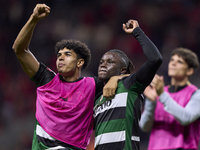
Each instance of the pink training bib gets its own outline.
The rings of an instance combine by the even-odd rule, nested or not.
[[[58,73],[52,81],[42,86],[37,88],[36,116],[36,118],[41,126],[48,134],[57,139],[68,144],[85,149],[88,143],[91,134],[93,129],[93,110],[95,94],[95,83],[94,79],[90,77],[86,77],[76,82],[67,82],[60,80]]]

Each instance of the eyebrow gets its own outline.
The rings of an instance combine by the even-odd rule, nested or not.
[[[69,51],[65,50],[67,51],[61,51],[63,52],[59,51],[58,54],[61,53],[68,53],[73,54],[71,53],[73,52]]]
[[[100,60],[114,60],[114,58],[105,58],[107,59],[103,58]]]

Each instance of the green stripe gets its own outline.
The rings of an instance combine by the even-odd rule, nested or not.
[[[49,147],[46,146],[41,142],[38,143],[38,139],[36,133],[36,126],[40,124],[38,122],[36,119],[35,124],[35,126],[33,138],[32,145],[32,150],[45,150],[49,148]]]
[[[122,131],[126,128],[123,127],[125,127],[124,123],[124,119],[116,119],[118,120],[113,120],[105,122],[102,123],[97,126],[95,131],[95,135],[97,136],[104,133],[108,133],[113,132]]]
[[[144,85],[140,84],[139,82],[135,82],[131,87],[129,90],[129,91],[133,91],[137,93],[142,93],[145,88]]]
[[[123,93],[128,91],[125,87],[122,81],[119,81],[118,86],[116,90],[117,95],[119,93]]]
[[[131,89],[127,89],[124,85],[122,81],[119,81],[118,84],[118,86],[116,90],[116,93],[118,93],[131,92],[142,93],[144,89],[144,86],[138,82],[137,81],[129,88]]]
[[[132,149],[131,139],[132,133],[133,121],[134,123],[135,116],[133,116],[134,106],[134,104],[138,96],[138,94],[134,92],[133,94],[133,92],[129,92],[126,109],[126,119],[125,124],[126,132],[126,136],[125,149],[130,150],[128,149]]]

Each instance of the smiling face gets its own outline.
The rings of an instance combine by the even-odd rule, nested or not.
[[[103,81],[107,82],[110,78],[111,77],[113,76],[122,74],[123,67],[122,66],[122,60],[120,59],[118,54],[113,52],[108,52],[104,54],[100,61],[100,63],[98,69],[98,78]]]
[[[188,73],[189,69],[188,65],[183,58],[182,58],[177,55],[173,55],[170,60],[170,61],[168,65],[168,74],[169,76],[174,78],[181,79],[187,77],[188,77]]]
[[[60,50],[57,55],[56,66],[57,66],[58,74],[59,72],[62,76],[67,77],[73,76],[75,73],[77,68],[77,64],[79,60],[78,58],[77,60],[77,56],[76,53],[72,50],[70,50],[65,48],[61,50]]]

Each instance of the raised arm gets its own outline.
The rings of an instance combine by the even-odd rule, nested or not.
[[[37,25],[38,21],[45,17],[50,13],[50,9],[47,5],[43,4],[37,4],[33,11],[33,12],[29,19],[23,27],[19,33],[12,47],[19,61],[27,75],[31,78],[36,73],[39,68],[39,63],[29,49],[29,45],[36,25]]]
[[[162,62],[162,56],[157,48],[154,44],[146,35],[140,28],[137,21],[135,20],[130,20],[125,24],[123,24],[123,30],[127,33],[132,33],[133,35],[140,44],[144,53],[145,57],[146,55],[147,60],[139,69],[136,73],[135,76],[131,75],[128,77],[125,84],[129,86],[128,87],[132,86],[132,83],[136,82],[134,81],[135,79],[141,84],[145,87],[144,88],[148,85],[149,85]]]

